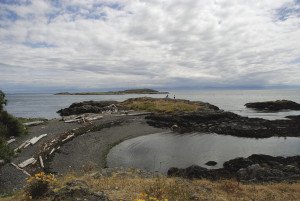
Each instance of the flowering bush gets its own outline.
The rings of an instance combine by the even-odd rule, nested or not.
[[[34,199],[40,197],[46,193],[48,191],[49,191],[51,184],[53,184],[56,180],[53,174],[45,174],[44,172],[40,172],[31,177],[27,180],[28,185],[26,190],[27,194],[29,197]]]

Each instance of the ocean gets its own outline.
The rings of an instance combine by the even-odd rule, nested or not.
[[[173,98],[174,94],[177,99],[186,99],[196,101],[201,101],[208,102],[219,107],[221,109],[233,112],[243,116],[254,117],[258,117],[272,120],[275,119],[281,119],[288,115],[300,115],[300,111],[283,111],[274,113],[258,112],[251,109],[247,109],[244,105],[249,102],[279,100],[285,99],[294,101],[300,103],[300,90],[178,90],[174,91],[170,91],[169,97]],[[135,95],[136,94],[128,95],[57,95],[46,93],[16,93],[14,94],[7,94],[8,104],[4,107],[8,112],[18,117],[40,117],[49,119],[58,118],[60,116],[56,113],[59,109],[64,108],[75,102],[93,100],[97,101],[102,100],[111,100],[122,101],[130,98],[147,96],[161,98],[166,96],[163,94]]]

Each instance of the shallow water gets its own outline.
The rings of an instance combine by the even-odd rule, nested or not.
[[[222,109],[236,113],[244,116],[255,117],[259,117],[267,119],[278,119],[283,118],[288,115],[300,115],[300,111],[286,111],[274,113],[264,113],[245,108],[244,104],[249,102],[262,101],[287,99],[300,103],[300,90],[208,90],[179,90],[175,91],[170,91],[169,97],[171,97],[175,94],[177,98],[208,102],[217,106]],[[62,108],[68,107],[71,103],[89,100],[113,100],[122,101],[129,98],[146,96],[151,97],[155,97],[162,98],[166,96],[162,94],[152,95],[100,95],[84,96],[78,95],[74,96],[46,94],[7,94],[8,104],[5,108],[12,114],[19,117],[33,117],[56,118],[60,116],[55,112]]]
[[[300,155],[300,138],[292,137],[282,138],[284,137],[274,137],[263,139],[242,138],[238,137],[213,134],[205,134],[201,133],[185,134],[184,135],[169,132],[165,133],[160,133],[138,137],[133,139],[127,140],[112,148],[107,157],[108,167],[117,167],[121,166],[126,167],[132,167],[144,169],[151,171],[157,171],[165,173],[171,167],[185,168],[194,164],[209,168],[205,163],[212,160],[218,162],[218,164],[212,168],[220,168],[225,161],[238,157],[247,157],[253,154],[265,154],[275,156],[287,156]]]

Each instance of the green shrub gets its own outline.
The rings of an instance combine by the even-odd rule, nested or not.
[[[5,111],[2,111],[0,114],[0,136],[8,138],[12,136],[20,136],[27,133],[26,127],[18,121],[18,119],[9,114]]]
[[[13,136],[20,136],[27,133],[26,127],[21,123],[19,122],[17,118],[14,117],[5,111],[4,110],[4,105],[8,102],[5,98],[5,94],[0,90],[0,160],[4,160],[5,162],[9,162],[11,157],[14,155],[14,152],[7,146],[6,141],[9,138]]]
[[[0,113],[3,109],[3,107],[6,103],[7,102],[5,98],[5,94],[0,90]]]
[[[12,151],[6,144],[6,140],[4,140],[4,139],[0,137],[0,159],[5,161],[6,162],[10,162],[10,158],[14,155],[13,149]]]

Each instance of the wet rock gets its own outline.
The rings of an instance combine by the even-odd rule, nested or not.
[[[248,108],[252,108],[257,110],[266,111],[270,111],[275,112],[273,111],[288,110],[300,110],[300,104],[297,103],[289,100],[278,100],[274,101],[258,102],[248,103],[244,105]]]
[[[217,162],[213,161],[208,161],[208,162],[204,164],[208,166],[213,166],[217,165]]]
[[[178,176],[188,178],[201,178],[212,179],[212,180],[224,178],[230,179],[231,178],[236,179],[242,181],[251,182],[288,181],[296,181],[300,180],[300,172],[299,168],[300,156],[286,157],[276,157],[265,155],[260,155],[256,154],[246,158],[241,157],[227,161],[223,164],[224,168],[216,169],[208,169],[195,165],[189,167],[184,169],[174,168],[170,168],[168,172],[168,176]]]
[[[253,118],[243,117],[233,113],[220,110],[203,110],[205,111],[191,112],[186,112],[167,114],[151,114],[145,117],[149,125],[161,128],[171,128],[177,132],[181,133],[192,132],[206,132],[243,137],[264,138],[274,136],[300,136],[300,119],[272,120],[268,120],[257,118]],[[177,125],[176,129],[174,129],[173,125]]]

